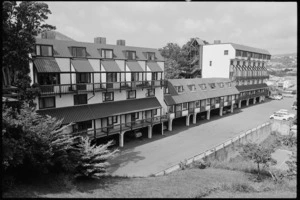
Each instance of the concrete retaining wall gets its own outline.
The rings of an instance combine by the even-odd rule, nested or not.
[[[292,123],[292,121],[285,121],[273,120],[272,123],[272,127],[271,125],[272,131],[276,131],[283,135],[288,135],[290,131],[290,127]]]
[[[257,127],[240,134],[237,136],[226,141],[221,144],[217,145],[214,147],[191,158],[185,160],[184,165],[188,165],[192,163],[201,159],[206,160],[215,159],[221,161],[228,160],[233,157],[235,157],[238,153],[237,149],[236,149],[239,144],[245,144],[249,142],[261,143],[264,140],[271,134],[272,130],[272,123],[268,122],[265,123]],[[181,168],[182,163],[175,165],[155,174],[155,176],[159,176],[163,175],[168,174]]]

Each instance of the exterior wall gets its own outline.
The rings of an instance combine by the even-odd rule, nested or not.
[[[165,115],[168,110],[167,107],[166,103],[164,101],[164,93],[163,88],[159,87],[158,87],[156,88],[155,89],[155,95],[161,105],[163,109],[162,110],[162,115]]]
[[[147,65],[146,67],[146,72],[149,72],[147,73],[146,74],[146,80],[149,80],[147,81],[151,80],[151,73],[148,73],[152,71],[150,69]]]
[[[127,81],[131,81],[131,73],[127,73],[125,74],[126,80]],[[130,70],[126,64],[126,72],[130,72]]]
[[[162,79],[164,79],[164,62],[157,62],[157,63],[163,71],[162,75]]]
[[[202,78],[220,77],[225,78],[229,78],[229,73],[230,59],[236,58],[235,57],[235,49],[229,44],[218,44],[216,45],[207,45],[203,46],[203,52],[202,73]],[[224,55],[224,50],[228,50],[228,55]],[[212,62],[212,66],[209,66],[210,62],[211,60]]]
[[[96,72],[100,72],[100,60],[98,59],[88,59],[88,60],[93,68],[94,71]],[[94,83],[100,83],[100,73],[95,73],[93,74],[94,78]]]
[[[61,71],[66,72],[70,72],[70,59],[68,58],[55,58],[56,61]]]
[[[70,77],[70,73],[61,73],[60,76],[60,83],[63,84],[70,84],[71,82]]]
[[[144,72],[146,69],[146,61],[138,61],[138,63],[139,63],[143,70]]]
[[[115,60],[115,61],[121,70],[121,71],[125,71],[125,61],[123,60]]]

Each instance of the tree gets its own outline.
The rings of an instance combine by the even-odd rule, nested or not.
[[[30,94],[31,98],[27,95],[31,80],[28,74],[30,72],[29,65],[30,60],[29,55],[30,53],[34,52],[35,36],[42,32],[55,29],[55,26],[49,25],[44,23],[48,16],[51,12],[46,3],[33,1],[25,1],[18,3],[15,1],[5,1],[1,4],[3,5],[2,20],[3,24],[2,41],[2,50],[3,54],[2,59],[2,67],[8,69],[10,74],[11,84],[19,88],[20,90],[21,98],[25,100],[32,100],[32,94]]]
[[[273,146],[269,147],[265,147],[261,145],[254,143],[249,143],[241,145],[240,155],[244,158],[248,160],[252,160],[253,162],[257,164],[258,179],[259,177],[260,179],[261,165],[262,167],[263,168],[267,168],[272,164],[276,164],[277,161],[272,158],[271,155],[275,150]]]

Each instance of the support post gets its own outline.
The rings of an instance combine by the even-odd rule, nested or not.
[[[196,111],[193,116],[193,124],[196,124],[196,119],[197,115]]]
[[[219,115],[222,116],[223,114],[223,107],[220,107],[220,110]]]
[[[239,108],[241,108],[241,104],[242,100],[239,100],[238,107]]]
[[[246,106],[249,106],[249,99],[247,99],[246,102]]]
[[[186,126],[189,126],[190,116],[190,114],[186,116]]]
[[[172,123],[173,119],[168,119],[168,131],[172,131]]]
[[[231,113],[233,113],[234,105],[233,103],[231,106]]]
[[[152,125],[149,125],[148,128],[148,137],[149,139],[152,138]]]
[[[256,98],[253,99],[253,104],[256,104]]]
[[[123,147],[124,145],[124,135],[125,131],[121,132],[120,131],[119,138],[119,147]]]
[[[210,110],[207,110],[207,120],[211,119],[210,118]]]
[[[164,132],[164,123],[162,121],[161,125],[162,123],[162,130],[161,131],[163,136]]]

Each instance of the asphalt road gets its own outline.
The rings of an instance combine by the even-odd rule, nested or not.
[[[163,136],[160,132],[153,132],[153,138],[149,139],[146,138],[142,140],[138,139],[124,143],[124,148],[121,148],[120,155],[110,161],[111,165],[109,172],[113,175],[140,176],[146,176],[154,174],[171,166],[179,163],[179,162],[198,154],[239,134],[262,124],[269,120],[269,116],[274,112],[280,109],[287,109],[293,113],[297,112],[290,109],[296,97],[293,98],[285,98],[282,100],[267,100],[264,102],[255,104],[255,105],[244,106],[240,109],[235,108],[234,113],[225,114],[221,117],[216,114],[211,114],[210,120],[197,118],[197,122],[194,126],[191,122],[189,127],[185,127],[185,118],[177,119],[173,120],[173,132],[165,131]]]

